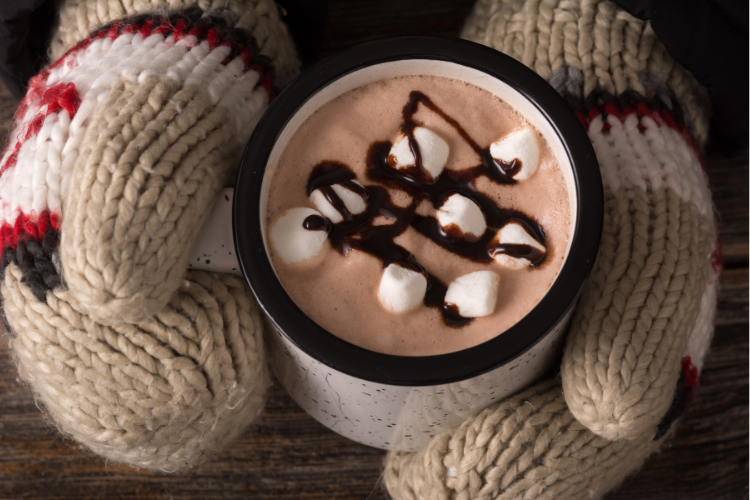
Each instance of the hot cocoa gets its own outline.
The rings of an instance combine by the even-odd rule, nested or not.
[[[272,165],[267,210],[267,240],[274,269],[288,294],[310,318],[341,339],[374,351],[402,355],[430,355],[456,351],[482,343],[510,328],[538,303],[554,281],[563,262],[570,232],[570,200],[561,168],[545,140],[527,120],[497,96],[465,82],[434,76],[409,76],[376,81],[346,93],[322,106],[296,130],[276,165]]]

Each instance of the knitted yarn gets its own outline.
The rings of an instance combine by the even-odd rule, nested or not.
[[[61,431],[110,460],[172,472],[195,464],[233,441],[260,414],[267,385],[260,313],[245,282],[235,277],[187,271],[187,254],[220,189],[232,179],[241,150],[274,93],[274,68],[249,32],[235,27],[239,15],[227,10],[146,13],[114,21],[95,30],[33,79],[16,115],[17,124],[0,164],[0,285],[4,317],[20,373]]]
[[[462,37],[497,49],[518,60],[549,81],[557,71],[566,68],[578,72],[583,79],[583,97],[588,98],[602,94],[612,98],[630,90],[644,96],[651,92],[649,81],[655,80],[668,86],[677,98],[673,105],[682,108],[679,112],[685,116],[699,142],[703,144],[707,140],[709,123],[706,111],[710,105],[707,92],[690,73],[672,59],[653,31],[649,23],[638,19],[616,7],[614,3],[601,0],[531,0],[525,3],[514,0],[478,0],[464,25]],[[643,76],[651,76],[644,81]]]
[[[706,286],[712,266],[708,261],[715,239],[710,197],[695,138],[707,121],[703,111],[691,97],[694,80],[668,58],[647,24],[616,8],[612,2],[548,0],[532,2],[479,2],[465,29],[467,36],[510,52],[542,74],[564,96],[586,127],[600,163],[605,191],[607,221],[599,255],[586,293],[576,311],[561,368],[566,399],[574,415],[594,432],[610,439],[634,438],[659,422],[668,409],[687,343],[700,309],[702,295],[714,293]],[[485,31],[474,24],[486,14]],[[683,96],[690,105],[680,105]]]
[[[71,80],[81,96],[80,108],[70,123],[70,135],[61,156],[61,185],[66,201],[64,208],[70,225],[61,234],[60,256],[66,283],[86,313],[104,323],[141,321],[161,310],[181,283],[191,247],[220,188],[233,176],[241,150],[272,95],[272,69],[243,31],[221,26],[232,21],[214,15],[201,17],[201,11],[189,11],[195,20],[182,14],[138,17],[124,23],[116,21],[93,34],[52,67],[46,83]],[[94,63],[98,73],[90,74]],[[67,61],[78,63],[71,68]]]
[[[561,389],[555,380],[547,380],[520,394],[484,410],[477,416],[467,420],[455,431],[439,435],[423,450],[417,453],[389,452],[384,478],[388,491],[398,500],[507,500],[511,499],[556,500],[598,498],[640,467],[647,456],[658,449],[664,438],[654,441],[654,431],[636,439],[611,442],[590,432],[567,411]]]
[[[284,86],[299,73],[299,61],[292,41],[286,26],[280,19],[278,10],[273,0],[65,0],[59,9],[59,21],[53,31],[49,52],[51,61],[56,61],[68,50],[80,41],[85,39],[91,31],[103,25],[122,18],[146,12],[184,11],[190,9],[199,8],[205,11],[224,9],[238,16],[234,27],[252,33],[259,50],[259,54],[267,58],[275,68],[277,85]]]
[[[562,372],[566,399],[574,415],[594,432],[611,439],[634,438],[658,423],[668,410],[680,372],[679,368],[687,347],[688,339],[700,311],[701,297],[705,292],[708,272],[707,257],[710,252],[713,233],[707,220],[701,217],[694,205],[682,202],[673,190],[664,187],[655,192],[636,187],[631,194],[624,188],[606,194],[607,213],[601,249],[588,287],[574,316],[563,359]]]
[[[699,372],[713,331],[717,278],[721,270],[709,192],[701,166],[698,146],[706,119],[698,100],[685,106],[664,79],[682,71],[668,59],[647,25],[620,11],[609,1],[479,1],[466,23],[464,36],[510,54],[545,76],[571,106],[592,140],[602,173],[605,195],[603,236],[598,257],[575,312],[564,353],[560,381],[554,378],[468,419],[459,429],[439,435],[420,453],[389,453],[386,459],[386,486],[395,499],[438,498],[549,499],[599,498],[636,470],[657,448],[696,390]]]
[[[8,325],[15,334],[9,344],[17,359],[20,377],[30,385],[37,399],[60,430],[91,450],[113,461],[171,472],[198,464],[233,442],[260,415],[268,382],[263,356],[262,329],[258,308],[245,284],[237,277],[197,272],[189,273],[166,307],[152,318],[136,324],[121,323],[110,327],[99,324],[81,312],[74,298],[62,286],[47,292],[45,301],[40,301],[24,280],[23,268],[12,259],[6,267],[0,289]]]

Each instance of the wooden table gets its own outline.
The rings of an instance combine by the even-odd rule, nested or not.
[[[5,342],[0,343],[0,499],[82,499],[86,498],[203,499],[215,498],[294,499],[387,499],[380,477],[384,452],[354,443],[324,428],[305,413],[276,385],[271,389],[264,416],[253,430],[215,459],[184,474],[171,476],[110,464],[58,436],[17,376]],[[736,499],[748,497],[748,154],[729,160],[709,149],[706,165],[720,219],[725,259],[713,347],[706,360],[697,399],[691,404],[672,442],[607,499]],[[408,33],[457,34],[474,0],[365,1],[330,0],[323,50],[324,56],[369,38]],[[0,124],[6,124],[1,137],[7,137],[9,122],[16,104],[6,93],[0,96]]]

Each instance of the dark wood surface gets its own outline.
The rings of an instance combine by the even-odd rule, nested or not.
[[[72,499],[95,498],[192,499],[229,498],[280,499],[387,499],[380,476],[384,452],[354,443],[331,432],[313,420],[290,399],[277,384],[271,389],[264,415],[257,426],[217,458],[184,474],[169,476],[108,463],[58,436],[18,378],[5,341],[0,343],[0,499]],[[702,374],[699,394],[689,408],[671,444],[648,461],[643,469],[606,497],[610,500],[641,499],[748,499],[748,155],[727,160],[709,148],[706,165],[721,223],[726,269],[722,277],[715,337]],[[368,38],[410,33],[457,34],[473,2],[469,0],[424,0],[409,2],[387,0],[379,2],[335,0],[329,2],[329,20],[323,45],[324,56]],[[15,104],[5,92],[0,98],[0,139],[6,139]]]

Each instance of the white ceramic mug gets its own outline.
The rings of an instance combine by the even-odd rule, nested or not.
[[[199,238],[190,261],[191,268],[244,274],[266,316],[271,368],[287,391],[309,414],[329,428],[356,441],[379,448],[412,451],[422,448],[438,433],[455,428],[469,416],[509,396],[550,373],[559,361],[564,333],[576,301],[592,267],[600,239],[603,213],[603,196],[598,164],[586,133],[563,99],[540,77],[516,61],[492,49],[466,41],[443,37],[400,37],[366,43],[338,53],[306,71],[276,98],[260,121],[246,148],[235,190],[223,191]],[[404,75],[436,75],[469,82],[498,96],[525,116],[545,137],[561,165],[570,195],[571,236],[563,265],[550,290],[528,315],[508,330],[485,343],[457,352],[435,356],[405,357],[372,352],[339,339],[306,317],[282,288],[269,259],[265,224],[270,168],[277,164],[282,151],[299,126],[322,105],[350,90],[377,80]]]

